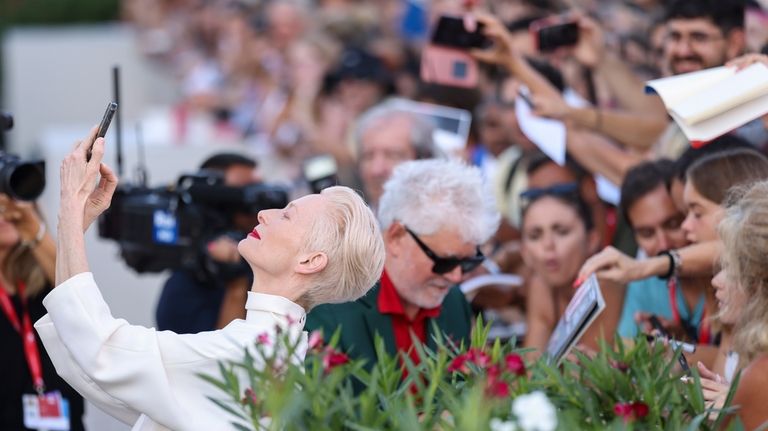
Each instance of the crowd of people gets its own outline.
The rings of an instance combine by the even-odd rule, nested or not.
[[[755,119],[709,142],[690,144],[657,95],[645,93],[644,81],[722,66],[740,69],[755,63],[768,64],[767,10],[759,2],[738,0],[649,0],[556,2],[519,0],[475,2],[366,1],[126,0],[125,15],[136,27],[143,52],[178,75],[183,94],[176,110],[180,137],[191,115],[213,118],[220,133],[261,141],[298,169],[308,157],[326,153],[336,160],[339,185],[295,200],[284,208],[233,216],[233,227],[242,235],[215,237],[206,248],[211,258],[240,268],[230,277],[204,280],[186,269],[174,272],[161,297],[157,317],[161,331],[134,326],[112,317],[86,264],[83,232],[108,205],[117,179],[101,161],[104,140],[96,139],[91,162],[83,156],[95,133],[85,138],[63,164],[57,250],[33,206],[0,199],[5,240],[0,242],[3,345],[14,345],[13,363],[1,368],[24,381],[0,394],[0,429],[21,429],[21,394],[40,389],[40,379],[72,401],[73,429],[77,429],[83,401],[51,369],[98,406],[136,429],[218,429],[219,413],[196,376],[223,360],[236,359],[256,334],[279,327],[339,333],[339,348],[354,358],[376,361],[375,338],[380,335],[388,352],[418,360],[414,343],[433,344],[433,331],[440,330],[458,342],[469,339],[477,312],[495,316],[501,325],[524,321],[526,332],[516,341],[532,349],[531,361],[541,354],[579,286],[595,273],[607,306],[580,340],[586,353],[616,335],[631,343],[639,333],[652,333],[657,322],[675,339],[698,345],[687,358],[699,368],[706,405],[719,409],[740,372],[733,405],[748,430],[768,421],[760,388],[768,379],[768,279],[762,257],[768,250],[765,214],[768,210],[768,113],[755,113]],[[420,53],[429,40],[430,23],[443,14],[465,15],[492,43],[470,51],[481,70],[479,85],[471,90],[420,81]],[[465,109],[474,116],[462,160],[451,159],[437,146],[435,124],[401,106],[403,99]],[[564,161],[548,157],[521,123],[520,103],[563,126],[567,154]],[[529,24],[554,15],[578,25],[578,41],[553,52],[539,52]],[[233,187],[259,180],[255,160],[226,153],[206,160],[201,167],[221,171]],[[477,275],[501,272],[520,275],[524,284],[516,289],[485,287],[466,297],[458,286]],[[16,315],[35,320],[44,374],[18,373],[29,368],[24,326]]]

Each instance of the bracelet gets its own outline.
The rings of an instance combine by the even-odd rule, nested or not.
[[[22,241],[21,246],[25,248],[33,249],[42,241],[46,233],[47,229],[46,224],[41,221],[39,225],[38,231],[35,237],[31,240]]]
[[[664,275],[660,275],[659,278],[664,279],[668,279],[674,276],[679,275],[682,265],[682,261],[679,253],[675,250],[666,250],[661,252],[656,256],[667,256],[669,260],[669,269]]]

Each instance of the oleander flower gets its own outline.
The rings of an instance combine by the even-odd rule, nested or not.
[[[536,391],[526,395],[520,395],[513,401],[512,410],[517,419],[518,424],[521,430],[526,431],[553,431],[557,426],[557,415],[556,410],[543,391]]]
[[[493,379],[488,381],[488,385],[486,390],[489,395],[493,397],[500,398],[505,398],[509,397],[511,392],[509,385],[506,381],[502,380],[497,380]]]
[[[309,335],[308,344],[308,349],[315,351],[319,351],[323,349],[324,343],[322,331],[314,331]]]
[[[619,403],[614,404],[614,412],[617,416],[622,417],[625,422],[641,419],[649,414],[649,406],[640,400],[635,402]]]
[[[267,332],[263,332],[257,336],[257,343],[260,345],[267,346],[271,345],[271,342],[269,334]]]
[[[349,356],[345,353],[334,350],[328,350],[324,356],[322,361],[324,373],[328,373],[338,366],[345,364],[349,362]]]
[[[517,354],[511,353],[506,356],[504,360],[507,370],[513,374],[518,376],[522,376],[526,374],[526,369],[524,361],[522,357]]]
[[[450,372],[458,372],[467,373],[469,370],[466,364],[469,360],[468,354],[460,354],[454,358],[448,366],[447,370]]]

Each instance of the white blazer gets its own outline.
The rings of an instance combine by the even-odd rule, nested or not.
[[[80,273],[52,290],[43,301],[48,313],[34,324],[59,374],[84,397],[109,414],[133,427],[133,431],[156,431],[160,430],[203,431],[235,429],[231,423],[237,419],[213,403],[207,396],[224,399],[228,396],[196,375],[200,373],[220,377],[218,361],[243,361],[246,347],[252,348],[258,336],[266,332],[274,343],[276,326],[300,338],[300,344],[293,361],[300,365],[306,352],[307,338],[303,328],[306,313],[303,308],[283,297],[249,292],[246,307],[246,319],[234,321],[221,330],[185,335],[132,325],[122,319],[114,318],[100,293],[91,273]],[[249,386],[248,379],[240,375],[240,385],[243,390]]]

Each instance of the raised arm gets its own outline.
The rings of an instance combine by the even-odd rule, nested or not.
[[[117,185],[117,177],[109,167],[102,163],[105,142],[103,138],[96,139],[97,128],[94,127],[85,139],[77,143],[76,147],[62,162],[60,173],[61,185],[61,199],[58,224],[58,237],[55,276],[55,284],[58,285],[75,275],[89,271],[85,247],[84,233],[97,217],[108,208]],[[91,142],[94,142],[90,161],[86,161],[86,155]]]

